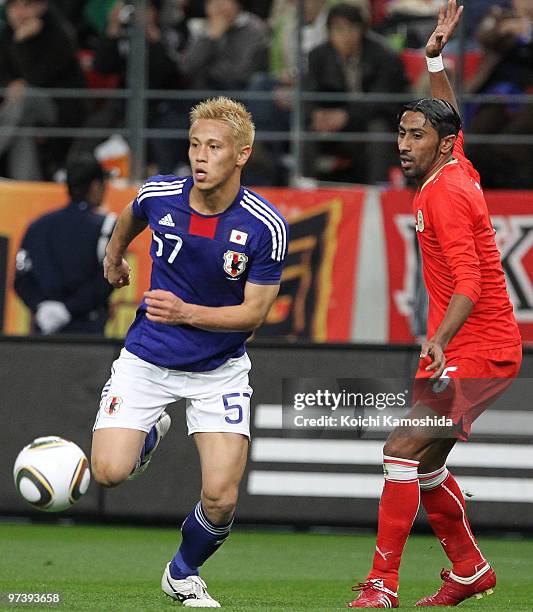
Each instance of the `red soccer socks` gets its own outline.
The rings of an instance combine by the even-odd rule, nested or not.
[[[464,497],[457,482],[444,466],[432,473],[419,475],[422,503],[426,511],[429,521],[447,556],[453,564],[451,576],[467,578],[475,575],[486,566],[487,562],[483,556],[472,533],[466,514]]]
[[[384,467],[385,481],[379,507],[378,524],[378,531],[373,566],[368,579],[383,579],[386,588],[396,592],[398,584],[398,571],[405,543],[408,537],[419,507],[420,499],[419,484],[417,471],[419,462],[414,460],[384,456]]]

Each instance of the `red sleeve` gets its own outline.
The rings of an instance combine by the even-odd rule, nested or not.
[[[453,153],[453,157],[458,160],[462,167],[469,175],[473,180],[479,183],[480,182],[480,178],[479,174],[471,162],[466,156],[464,150],[464,134],[462,130],[460,130],[456,139],[454,146]]]
[[[461,191],[460,186],[447,184],[445,179],[441,179],[434,186],[431,194],[429,210],[432,227],[452,274],[455,288],[453,293],[465,295],[475,304],[480,297],[481,289],[480,281],[481,277],[479,259],[476,251],[474,238],[475,214],[469,202],[468,194]]]

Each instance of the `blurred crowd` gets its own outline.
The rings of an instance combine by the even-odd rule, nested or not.
[[[5,88],[0,107],[0,175],[21,180],[52,179],[73,157],[95,150],[106,138],[72,138],[68,129],[79,127],[117,129],[124,128],[127,102],[119,98],[91,99],[28,95],[32,87],[65,88],[121,88],[127,83],[130,32],[135,10],[134,1],[115,0],[0,0],[0,86]],[[243,99],[253,114],[257,129],[289,132],[292,110],[292,92],[296,77],[297,3],[293,0],[148,0],[144,23],[147,46],[147,87],[158,90],[241,91],[266,94]],[[305,91],[333,93],[412,94],[417,97],[427,93],[422,47],[434,26],[439,0],[304,0],[303,61],[302,81]],[[458,62],[453,63],[453,54],[466,49],[462,87],[467,93],[512,94],[533,93],[533,0],[467,0],[464,42],[452,41],[450,70],[457,75]],[[322,180],[379,184],[389,181],[396,157],[393,143],[362,138],[306,142],[304,149],[304,174]],[[306,129],[317,134],[352,132],[395,132],[398,102],[328,102],[305,102],[304,119]],[[488,188],[533,188],[533,145],[471,145],[469,152]],[[464,110],[465,130],[473,134],[533,135],[533,104],[469,103]],[[285,185],[292,163],[287,140],[258,141],[246,180],[250,184]],[[187,146],[185,140],[152,138],[147,142],[148,172],[182,173],[187,163]],[[145,125],[151,128],[187,129],[189,109],[194,100],[177,98],[149,100]],[[38,136],[18,130],[27,126],[66,128],[61,138]]]

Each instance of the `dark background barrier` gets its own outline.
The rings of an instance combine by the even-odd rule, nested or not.
[[[241,489],[239,516],[240,522],[308,525],[375,526],[378,500],[381,489],[380,439],[358,440],[348,432],[320,436],[304,433],[293,441],[279,425],[282,378],[309,377],[353,378],[408,377],[416,370],[417,347],[351,346],[255,343],[248,348],[253,365],[251,378],[254,389],[251,459]],[[0,370],[2,429],[0,488],[0,515],[37,515],[19,497],[13,485],[12,467],[18,451],[37,436],[58,435],[77,442],[89,456],[91,432],[102,387],[109,375],[109,367],[121,348],[117,343],[3,338],[0,342]],[[515,420],[505,426],[483,425],[467,445],[458,445],[450,457],[454,473],[475,493],[469,509],[474,524],[478,527],[526,530],[533,528],[533,462],[530,400],[521,388],[505,396],[505,401],[512,409]],[[185,416],[182,404],[172,406],[173,427],[144,477],[111,490],[103,490],[93,482],[86,496],[63,516],[107,520],[140,520],[175,522],[186,515],[199,497],[200,476],[194,443],[186,436]],[[521,376],[530,377],[533,370],[533,351],[525,351]],[[425,525],[422,515],[417,524]]]

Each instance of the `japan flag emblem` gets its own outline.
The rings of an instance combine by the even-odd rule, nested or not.
[[[246,244],[248,236],[248,233],[241,231],[233,229],[231,232],[230,237],[230,242],[233,242],[237,244],[244,245]]]
[[[236,279],[245,271],[248,258],[246,254],[229,250],[224,253],[224,263],[223,267],[228,276],[231,280]]]

